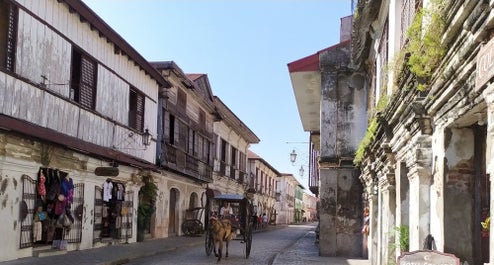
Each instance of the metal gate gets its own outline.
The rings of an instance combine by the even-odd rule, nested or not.
[[[73,201],[71,205],[71,209],[70,210],[74,218],[74,222],[71,226],[70,231],[66,234],[65,238],[68,243],[80,243],[82,238],[82,222],[84,215],[84,183],[79,183],[74,185]]]
[[[125,193],[125,199],[122,203],[121,218],[122,224],[120,227],[120,231],[116,234],[119,235],[119,239],[125,239],[126,241],[133,236],[133,226],[134,206],[133,202],[134,198],[134,191],[129,191]],[[101,242],[102,238],[101,234],[103,226],[102,222],[103,218],[103,208],[104,204],[102,196],[103,192],[102,188],[96,185],[95,190],[94,215],[93,236],[93,244],[97,242]]]
[[[101,242],[102,219],[103,209],[103,200],[102,195],[103,191],[101,187],[97,186],[95,186],[95,194],[94,211],[93,232],[93,244],[97,242]]]
[[[37,181],[26,175],[22,175],[22,199],[20,207],[20,222],[21,226],[20,245],[20,249],[34,246],[33,245],[33,224],[34,214],[36,210],[37,190],[36,191]],[[75,222],[70,226],[70,230],[65,237],[68,243],[80,243],[82,238],[82,223],[84,211],[83,205],[84,203],[84,183],[74,184],[74,196],[71,208],[71,212]]]
[[[132,238],[133,232],[132,228],[133,226],[133,207],[134,191],[128,191],[125,195],[125,200],[122,204],[122,209],[126,209],[122,211],[122,224],[121,228],[122,230],[120,234],[120,238],[126,240],[127,242],[129,238]]]
[[[30,247],[33,245],[33,215],[35,211],[36,197],[36,181],[27,175],[22,175],[21,179],[22,181],[22,200],[20,204],[19,218],[20,224],[20,249]]]

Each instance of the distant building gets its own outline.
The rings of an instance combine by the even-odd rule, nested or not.
[[[266,161],[255,153],[249,150],[248,155],[249,183],[249,187],[256,190],[253,203],[254,205],[254,211],[258,216],[265,213],[268,217],[268,222],[272,224],[277,222],[279,213],[275,207],[275,198],[276,184],[279,177],[280,173]]]
[[[303,210],[304,210],[303,214],[303,218],[308,222],[316,221],[317,219],[316,207],[317,199],[318,198],[313,195],[309,194],[305,191],[303,194],[303,204],[304,202]]]
[[[296,178],[292,174],[286,173],[282,173],[277,181],[276,186],[276,199],[275,208],[278,214],[277,219],[277,224],[292,224],[298,221],[296,217],[301,213],[301,202],[296,196],[299,189],[300,184]],[[296,201],[297,199],[297,208],[296,205]]]

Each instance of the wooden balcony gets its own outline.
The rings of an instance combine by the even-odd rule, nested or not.
[[[192,155],[188,154],[184,151],[179,149],[172,145],[168,144],[163,144],[163,153],[161,161],[161,166],[167,169],[181,174],[192,179],[195,179],[204,182],[212,182],[212,166],[205,162],[200,160]]]

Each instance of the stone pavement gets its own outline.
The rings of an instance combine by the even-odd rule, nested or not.
[[[68,264],[87,265],[116,265],[128,263],[128,261],[151,256],[181,248],[202,245],[204,245],[204,237],[189,237],[182,236],[178,237],[147,240],[139,243],[123,244],[78,251],[70,251],[65,254],[45,257],[30,257],[4,262],[0,262],[0,265],[64,265]],[[296,264],[320,264],[343,265],[369,265],[368,260],[350,260],[337,258],[323,257],[319,257],[318,252],[318,247],[314,243],[315,236],[313,231],[308,233],[290,247],[276,255],[273,264],[293,265]],[[277,229],[285,226],[269,226],[267,230]],[[260,230],[253,233],[258,233],[266,230]]]
[[[351,259],[331,257],[323,257],[319,256],[319,252],[318,245],[314,243],[315,241],[315,232],[310,230],[305,236],[301,238],[297,241],[291,246],[282,252],[277,254],[273,262],[273,265],[304,265],[308,264],[315,265],[321,264],[328,265],[370,265],[370,262],[368,260],[358,259]]]

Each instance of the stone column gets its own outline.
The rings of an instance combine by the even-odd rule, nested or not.
[[[410,251],[422,249],[423,240],[430,232],[430,192],[432,180],[431,171],[432,152],[431,145],[431,136],[427,135],[420,135],[416,140],[414,157],[416,158],[413,165],[410,166],[409,178],[410,182],[410,194],[414,194],[410,198],[410,221],[409,225]]]
[[[377,241],[378,233],[378,221],[377,223],[379,211],[378,206],[378,191],[374,192],[373,188],[372,186],[372,190],[369,196],[370,219],[370,231],[368,243],[368,247],[369,259],[372,265],[380,265],[378,262],[378,258],[380,251],[378,247],[378,239]]]
[[[381,219],[381,260],[380,264],[389,264],[389,262],[394,260],[394,253],[390,247],[395,244],[395,237],[396,233],[395,228],[396,204],[395,177],[394,173],[386,173],[384,177],[380,179],[379,186],[380,186],[381,202],[381,210],[382,214]]]

